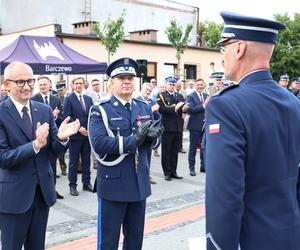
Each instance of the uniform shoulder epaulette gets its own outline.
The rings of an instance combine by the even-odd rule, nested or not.
[[[108,99],[101,99],[96,103],[94,104],[100,105],[104,103],[106,103],[110,101],[110,98],[106,98]]]
[[[232,85],[231,85],[219,91],[212,96],[212,97],[217,96],[223,95],[224,93],[232,89],[239,87],[239,84],[234,84]]]
[[[133,100],[139,102],[143,103],[147,105],[149,105],[147,102],[147,101],[141,99],[135,98],[133,98]]]

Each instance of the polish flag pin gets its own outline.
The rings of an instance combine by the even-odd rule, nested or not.
[[[210,124],[209,127],[209,134],[216,134],[220,132],[220,124]]]

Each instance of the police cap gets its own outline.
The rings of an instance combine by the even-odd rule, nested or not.
[[[224,75],[224,72],[213,72],[211,75],[213,79],[218,80],[222,80]]]
[[[289,76],[286,74],[280,76],[280,80],[287,81],[289,81]]]
[[[176,84],[177,80],[174,76],[170,76],[166,78],[165,79],[165,83],[171,83]]]
[[[226,11],[220,13],[224,21],[224,29],[221,35],[222,39],[216,45],[220,46],[230,39],[235,39],[253,41],[269,43],[275,44],[277,37],[279,29],[285,29],[286,27],[284,24],[277,21],[248,16],[241,15],[236,13],[228,12],[224,12]]]
[[[294,77],[290,80],[293,82],[297,82],[295,83],[300,84],[300,77]]]
[[[126,57],[125,58],[121,58],[111,63],[108,67],[106,71],[106,74],[111,78],[122,75],[129,75],[136,76],[137,74],[138,69],[138,65],[136,61],[130,58]]]
[[[56,87],[57,91],[60,91],[64,89],[65,87],[66,89],[66,81],[64,80],[60,81],[59,80],[56,84]]]

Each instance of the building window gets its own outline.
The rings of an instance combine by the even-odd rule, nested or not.
[[[143,82],[150,82],[151,79],[154,78],[156,79],[157,71],[157,63],[153,62],[149,62],[148,60],[147,65],[147,75],[148,76],[144,77]]]
[[[164,66],[164,79],[171,76],[176,76],[177,74],[177,64],[169,64],[165,63]]]
[[[195,80],[196,78],[197,69],[196,65],[190,65],[186,64],[184,65],[185,79],[190,80]]]

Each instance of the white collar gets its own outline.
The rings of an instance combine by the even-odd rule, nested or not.
[[[28,108],[29,114],[31,113],[30,110],[30,105],[29,100],[26,105],[25,105],[22,104],[17,101],[11,96],[10,97],[17,110],[21,117],[22,117],[22,110],[24,106],[26,106]]]
[[[131,106],[132,104],[132,98],[128,101],[125,100],[119,97],[118,98],[115,94],[116,99],[117,99],[121,102],[124,107],[125,105],[125,104],[129,102]]]

